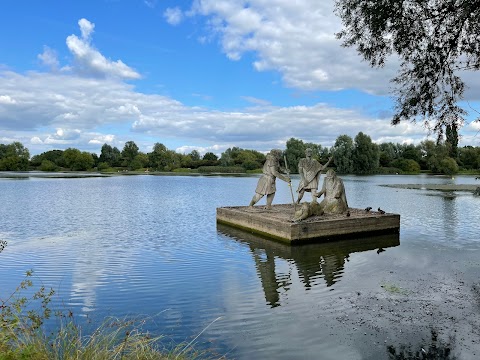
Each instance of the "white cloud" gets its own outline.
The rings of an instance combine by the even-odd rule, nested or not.
[[[169,24],[174,26],[179,24],[182,22],[183,18],[183,14],[180,8],[178,7],[174,7],[176,8],[167,8],[164,13],[164,17]]]
[[[59,65],[58,57],[56,51],[52,49],[47,46],[44,46],[44,50],[43,53],[42,53],[37,56],[38,58],[42,63],[44,65],[48,67],[53,70],[57,70],[58,69],[60,64]]]
[[[280,107],[267,106],[235,111],[215,111],[198,107],[189,107],[171,98],[153,94],[146,94],[136,91],[133,86],[118,80],[103,78],[84,78],[74,74],[56,73],[39,73],[31,72],[23,75],[11,72],[0,72],[0,91],[3,101],[8,98],[16,100],[15,110],[8,106],[0,107],[3,131],[27,145],[32,144],[32,153],[47,151],[39,145],[72,146],[99,152],[99,144],[115,142],[115,147],[127,140],[133,140],[146,152],[156,141],[166,143],[170,138],[189,144],[197,144],[196,149],[209,149],[215,146],[219,149],[236,146],[264,151],[274,147],[284,147],[287,140],[293,137],[331,147],[338,135],[345,134],[353,137],[360,131],[369,134],[374,141],[378,138],[387,136],[400,141],[404,138],[423,139],[425,132],[421,126],[406,123],[393,128],[387,121],[363,115],[356,111],[336,108],[321,103],[311,106],[300,106]],[[103,133],[100,128],[113,128],[131,130],[126,135],[123,131]],[[263,102],[247,96],[252,101]]]
[[[144,0],[145,5],[152,9],[156,7],[157,1],[158,0]]]
[[[9,105],[16,104],[16,100],[12,98],[8,95],[0,95],[0,104]]]
[[[217,111],[199,107],[189,107],[169,97],[139,92],[123,80],[139,77],[137,73],[120,61],[112,62],[91,46],[94,24],[83,18],[79,22],[81,38],[71,34],[67,39],[67,44],[74,57],[74,63],[67,72],[65,65],[60,72],[29,72],[22,74],[0,69],[0,119],[3,139],[23,142],[34,154],[57,148],[75,147],[82,150],[99,152],[101,144],[108,143],[119,148],[128,140],[134,140],[142,151],[150,151],[154,142],[168,143],[169,139],[177,150],[187,152],[196,149],[202,153],[209,151],[219,154],[228,147],[237,146],[263,151],[284,147],[287,140],[293,137],[331,147],[339,135],[346,134],[353,137],[360,131],[370,135],[375,142],[386,140],[394,142],[410,141],[416,143],[424,139],[426,132],[421,126],[407,123],[392,127],[387,120],[352,109],[341,109],[322,103],[306,106],[275,107],[268,101],[247,95],[242,98],[255,106],[231,111]],[[342,76],[358,82],[363,75],[367,84],[369,80],[359,68],[355,68],[353,60],[337,59],[326,48],[315,54],[318,44],[329,44],[330,38],[325,32],[309,33],[310,39],[303,39],[307,34],[304,14],[287,2],[276,0],[274,5],[283,4],[283,8],[270,7],[257,0],[252,1],[251,8],[242,10],[233,2],[203,0],[197,3],[197,13],[212,16],[212,25],[228,38],[229,44],[226,48],[232,57],[240,56],[246,51],[258,51],[261,66],[280,69],[289,83],[301,88],[316,88],[321,83],[328,87],[340,87]],[[464,130],[464,138],[478,146],[477,125],[469,125]],[[46,64],[57,66],[53,50],[46,47],[40,59]],[[287,30],[296,35],[294,41],[287,36],[284,44],[281,37],[289,34]],[[329,68],[331,64],[343,68],[338,74]],[[301,8],[311,3],[305,0],[297,2]],[[260,16],[259,8],[266,12]],[[282,24],[276,24],[284,17]]]
[[[67,46],[74,57],[74,65],[71,69],[82,74],[105,77],[115,77],[127,79],[140,79],[140,74],[128,66],[120,60],[114,61],[108,59],[91,45],[91,38],[94,28],[94,24],[85,19],[80,19],[78,23],[82,34],[81,39],[75,35],[71,35],[67,37],[66,42]]]
[[[87,142],[90,144],[97,145],[101,145],[106,144],[104,143],[110,144],[115,142],[116,136],[112,134],[109,134],[105,135],[99,135],[95,136],[90,140]]]
[[[271,104],[270,102],[266,100],[253,97],[249,96],[242,96],[242,100],[243,99],[246,101],[255,105],[262,106],[270,106]]]
[[[210,152],[214,153],[215,154],[220,157],[221,153],[230,147],[236,146],[234,145],[215,145],[206,147],[200,146],[185,145],[175,149],[176,152],[183,154],[188,154],[192,152],[193,150],[197,150],[199,152],[201,156],[205,155],[205,153]]]
[[[77,129],[71,129],[57,128],[55,133],[56,134],[51,137],[53,137],[60,140],[74,140],[79,138],[81,134],[81,130]]]
[[[30,141],[31,144],[40,145],[38,144],[43,144],[43,142],[39,137],[35,136],[31,138]]]
[[[89,41],[92,33],[93,33],[95,25],[84,18],[83,18],[78,21],[78,22],[82,35],[82,39]]]
[[[360,88],[368,92],[386,94],[389,88],[389,80],[395,74],[397,63],[394,59],[384,69],[371,69],[368,64],[364,63],[354,50],[341,47],[340,41],[335,38],[335,33],[341,29],[341,22],[334,12],[334,1],[300,0],[293,2],[289,0],[243,0],[233,2],[229,0],[194,0],[188,15],[205,17],[207,34],[200,37],[204,39],[216,35],[219,39],[223,50],[229,59],[238,60],[247,52],[255,53],[256,59],[253,64],[258,71],[277,71],[281,73],[287,86],[304,90],[333,90],[349,88]]]
[[[239,60],[246,52],[254,55],[253,67],[258,71],[276,71],[280,73],[286,86],[307,91],[357,88],[369,93],[382,94],[390,93],[393,86],[390,81],[397,73],[399,62],[395,56],[391,57],[384,68],[373,69],[359,56],[354,48],[344,48],[334,35],[342,29],[341,19],[334,13],[334,0],[269,0],[193,0],[191,8],[186,15],[191,17],[195,16],[205,18],[204,33],[198,36],[199,42],[204,43],[214,38],[218,38],[223,51],[230,60]],[[466,83],[465,100],[480,99],[480,72],[465,71],[460,74]]]

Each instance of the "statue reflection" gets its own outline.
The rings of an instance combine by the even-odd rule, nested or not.
[[[280,305],[280,293],[288,290],[291,284],[291,273],[285,274],[278,270],[275,260],[281,259],[294,264],[302,283],[307,291],[311,288],[322,278],[328,287],[332,286],[341,279],[345,267],[345,263],[349,261],[349,257],[351,253],[375,250],[379,254],[387,248],[400,245],[399,234],[393,234],[364,237],[360,239],[351,239],[325,243],[292,246],[276,242],[245,231],[217,223],[217,230],[225,235],[248,245],[253,256],[255,266],[263,288],[266,301],[272,308]]]

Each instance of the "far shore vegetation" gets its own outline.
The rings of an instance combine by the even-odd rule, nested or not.
[[[143,153],[133,141],[127,141],[122,150],[105,143],[100,150],[100,155],[71,148],[64,150],[52,150],[31,157],[28,149],[19,142],[8,144],[0,144],[0,171],[40,171],[49,172],[72,171],[86,171],[106,173],[192,173],[207,174],[211,173],[234,174],[259,173],[265,160],[265,154],[258,151],[236,147],[229,148],[219,156],[209,151],[202,156],[196,149],[186,155],[168,149],[162,143],[155,143],[151,152]],[[325,164],[331,156],[335,157],[330,166],[341,174],[415,174],[424,173],[452,175],[457,174],[480,174],[480,147],[466,146],[458,148],[458,134],[453,131],[446,131],[445,138],[441,137],[435,142],[430,140],[423,141],[419,145],[390,143],[374,144],[369,136],[361,132],[352,139],[349,135],[340,135],[332,147],[325,147],[320,144],[310,143],[294,138],[288,140],[283,150],[291,173],[298,173],[298,162],[305,154],[305,148],[313,149],[313,157]]]

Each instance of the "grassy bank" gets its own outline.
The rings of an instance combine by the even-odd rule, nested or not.
[[[42,286],[37,291],[33,292],[33,271],[28,271],[24,279],[11,295],[6,298],[0,298],[0,360],[69,360],[152,359],[166,360],[171,359],[177,359],[181,360],[203,358],[213,358],[206,353],[193,350],[192,343],[178,345],[173,347],[164,345],[162,336],[154,336],[142,328],[149,319],[123,319],[109,318],[87,335],[76,321],[72,312],[52,311],[49,305],[55,292]],[[47,330],[46,322],[53,323],[53,319],[57,325],[54,330]]]

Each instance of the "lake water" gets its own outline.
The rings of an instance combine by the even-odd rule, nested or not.
[[[9,243],[0,256],[0,299],[11,293],[28,269],[35,270],[35,281],[57,290],[53,306],[73,311],[79,319],[99,321],[106,316],[145,316],[149,318],[148,330],[164,335],[171,343],[188,342],[199,335],[194,347],[238,359],[387,359],[390,352],[449,349],[460,359],[480,359],[480,199],[467,192],[447,192],[402,189],[380,186],[388,184],[427,183],[438,184],[480,184],[474,177],[406,176],[343,176],[350,207],[382,209],[401,215],[401,234],[295,247],[287,246],[215,224],[216,207],[247,205],[254,193],[258,177],[174,176],[119,176],[100,178],[53,178],[0,179],[0,239]],[[289,203],[292,197],[286,184],[278,179],[275,203]],[[298,185],[298,178],[293,178],[293,189]]]

